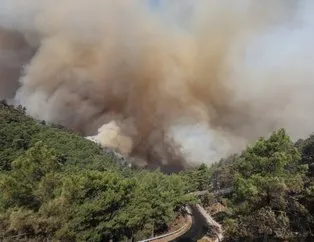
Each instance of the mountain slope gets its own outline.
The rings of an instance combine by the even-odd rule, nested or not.
[[[36,121],[25,115],[25,111],[20,106],[17,110],[1,102],[0,108],[0,240],[27,240],[40,241],[46,238],[69,241],[106,241],[112,239],[120,241],[126,238],[145,238],[150,236],[152,230],[157,232],[167,229],[167,224],[174,219],[180,207],[193,199],[185,194],[185,183],[180,175],[165,175],[158,171],[153,172],[134,170],[116,165],[119,158],[112,153],[106,152],[96,144],[72,132]]]

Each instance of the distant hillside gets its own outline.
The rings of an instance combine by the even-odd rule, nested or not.
[[[25,116],[23,108],[15,109],[2,103],[0,107],[0,132],[1,140],[0,147],[2,152],[0,159],[0,170],[10,170],[11,162],[14,160],[30,148],[34,146],[36,142],[41,141],[43,145],[47,145],[49,148],[53,148],[56,152],[59,161],[68,165],[77,165],[81,167],[92,167],[100,169],[104,168],[112,170],[117,168],[114,157],[106,155],[100,147],[92,142],[88,141],[64,128],[59,126],[46,126],[44,121],[40,123],[29,117]]]

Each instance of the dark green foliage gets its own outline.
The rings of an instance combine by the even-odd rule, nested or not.
[[[203,164],[198,167],[198,168],[186,171],[181,172],[180,174],[185,180],[187,185],[186,188],[187,192],[193,192],[198,191],[211,190],[212,186],[212,182],[211,180],[212,174],[212,170],[204,164]]]
[[[310,214],[314,216],[314,135],[311,135],[310,137],[304,140],[302,140],[298,141],[296,145],[299,149],[301,153],[301,163],[308,166],[307,178],[305,181],[305,189],[304,189],[302,198],[304,203]],[[314,221],[312,219],[311,223],[312,231],[314,234]]]
[[[24,113],[9,106],[1,104],[0,105],[0,170],[10,170],[12,161],[14,160],[39,141],[51,148],[55,149],[57,156],[69,165],[74,165],[81,168],[110,169],[116,169],[117,167],[113,157],[103,155],[103,149],[92,142],[86,140],[74,133],[73,133],[43,125],[24,115],[20,115]]]
[[[25,115],[25,110],[22,106],[14,109],[2,101],[0,105],[0,240],[9,239],[19,240],[17,235],[23,235],[24,240],[42,241],[46,240],[75,241],[122,241],[127,238],[140,239],[150,237],[153,232],[162,232],[185,204],[198,202],[187,193],[199,191],[215,191],[220,189],[233,188],[231,194],[218,198],[212,194],[201,197],[200,201],[208,206],[214,201],[220,201],[228,208],[216,216],[223,225],[225,239],[231,241],[272,241],[279,240],[300,241],[313,235],[314,227],[314,135],[293,144],[283,128],[275,132],[267,139],[261,137],[254,145],[249,147],[239,155],[231,156],[210,167],[202,165],[197,168],[174,175],[166,175],[158,171],[153,172],[133,170],[125,166],[118,166],[116,154],[104,150],[97,145],[62,127],[48,125],[44,122],[37,122]]]
[[[212,177],[211,181],[212,181],[213,190],[217,190],[222,189],[233,187],[236,168],[238,157],[238,155],[232,155],[225,159],[223,159],[219,162],[213,165],[211,169],[212,169]]]
[[[29,240],[42,241],[46,239],[69,241],[120,241],[126,238],[145,238],[150,236],[152,231],[159,231],[167,228],[167,224],[174,219],[179,208],[194,200],[185,193],[185,184],[181,176],[175,175],[168,176],[158,171],[154,172],[144,172],[134,171],[126,167],[119,167],[116,162],[118,158],[112,153],[106,152],[96,144],[64,129],[49,126],[42,122],[37,122],[25,115],[25,109],[19,106],[17,110],[1,102],[0,107],[0,229],[0,240],[12,238],[18,240],[16,236],[22,234],[22,238]]]
[[[229,238],[240,238],[241,240],[262,238],[285,239],[298,239],[305,238],[311,235],[311,228],[313,225],[313,219],[312,214],[304,201],[304,195],[307,170],[308,166],[303,164],[299,152],[291,141],[285,130],[281,129],[271,135],[269,139],[260,138],[254,146],[247,148],[235,163],[234,188],[234,192],[229,204],[232,213],[225,217],[224,224]]]
[[[311,135],[308,139],[304,140],[300,140],[296,143],[296,147],[300,150],[301,154],[301,162],[304,164],[308,165],[308,174],[310,177],[314,177],[314,135]]]

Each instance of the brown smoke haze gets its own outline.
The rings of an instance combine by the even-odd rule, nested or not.
[[[309,0],[193,0],[160,0],[159,4],[149,7],[149,1],[134,0],[0,0],[0,98],[11,98],[15,104],[25,105],[28,113],[36,118],[64,125],[105,146],[119,150],[123,154],[138,157],[146,161],[148,167],[156,166],[185,167],[205,162],[209,164],[226,155],[238,151],[258,137],[278,128],[285,127],[293,138],[302,137],[314,131],[314,67],[314,2]]]

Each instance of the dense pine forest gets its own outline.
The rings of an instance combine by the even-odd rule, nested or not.
[[[0,235],[1,239],[18,239],[41,241],[45,238],[67,241],[107,241],[111,239],[118,241],[132,237],[136,239],[149,237],[152,231],[164,230],[166,225],[174,219],[178,210],[185,204],[193,200],[185,191],[185,183],[180,175],[165,175],[158,171],[152,172],[141,170],[132,170],[127,167],[119,167],[117,158],[111,153],[106,153],[98,145],[79,136],[69,131],[39,123],[24,115],[23,107],[17,110],[2,103],[0,110]]]
[[[314,136],[293,143],[284,129],[273,132],[268,138],[261,138],[241,153],[229,157],[210,166],[202,165],[193,169],[173,174],[165,174],[159,171],[148,171],[130,167],[127,162],[121,163],[118,156],[113,152],[106,151],[96,144],[71,131],[58,126],[35,120],[27,116],[23,107],[14,108],[1,101],[0,110],[0,241],[42,241],[46,239],[64,241],[123,241],[127,239],[138,240],[168,231],[168,226],[182,211],[182,207],[187,204],[200,203],[209,208],[214,204],[220,203],[224,209],[214,214],[215,219],[223,225],[225,241],[260,241],[284,240],[295,241],[310,240],[314,230]],[[214,196],[212,192],[225,188],[231,188],[231,192],[223,196]],[[208,190],[210,194],[199,198],[191,196],[191,192]]]

